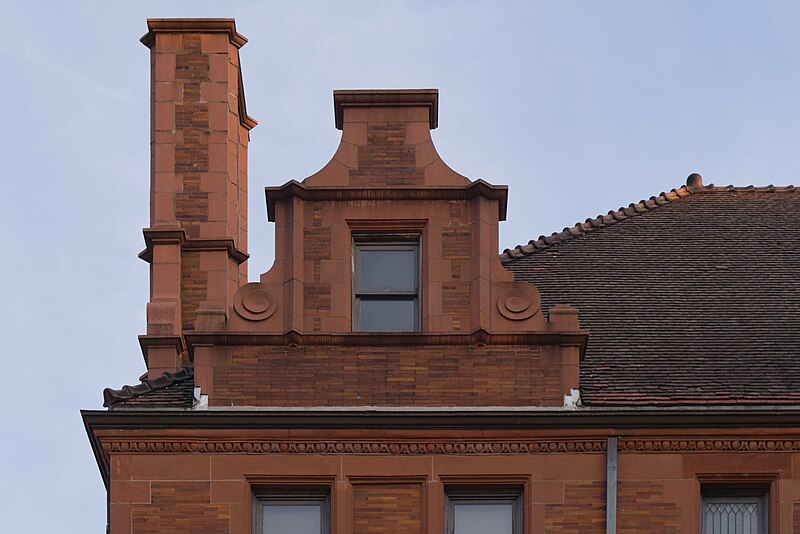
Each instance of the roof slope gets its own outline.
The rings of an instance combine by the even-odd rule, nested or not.
[[[107,388],[103,391],[104,401],[104,406],[113,409],[134,407],[139,408],[192,408],[194,404],[194,369],[190,367],[183,367],[172,373],[166,372],[154,379],[144,379],[140,384],[132,386],[127,385],[118,390]]]
[[[800,190],[793,187],[704,187],[699,181],[574,227],[505,252],[500,258],[517,279],[531,282],[540,290],[544,309],[560,302],[577,306],[583,326],[591,330],[585,358],[581,365],[581,397],[586,405],[775,404],[800,404]]]

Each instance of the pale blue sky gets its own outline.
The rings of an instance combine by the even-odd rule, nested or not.
[[[4,26],[0,39],[2,78],[0,163],[3,191],[0,208],[4,261],[0,263],[2,370],[0,374],[0,512],[4,532],[102,533],[105,520],[105,493],[77,410],[100,407],[102,387],[133,383],[145,369],[136,336],[144,332],[148,266],[135,256],[144,247],[140,229],[148,224],[149,52],[137,40],[146,30],[146,17],[236,17],[239,30],[251,40],[241,53],[249,113],[261,123],[252,132],[250,167],[250,279],[267,270],[272,261],[273,227],[266,222],[263,187],[305,177],[322,167],[338,145],[330,92],[340,88],[440,88],[439,128],[433,135],[442,158],[464,175],[510,186],[509,221],[501,225],[500,247],[509,247],[682,184],[694,170],[716,184],[800,184],[800,4],[796,2],[689,1],[411,2],[153,2],[3,2]]]

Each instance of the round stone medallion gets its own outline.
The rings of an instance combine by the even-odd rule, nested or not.
[[[267,291],[258,283],[251,283],[244,286],[238,291],[235,297],[234,306],[235,311],[241,316],[246,319],[254,321],[260,321],[268,318],[276,311],[276,302],[272,294]]]
[[[498,310],[502,316],[508,319],[518,321],[527,319],[531,317],[539,310],[540,304],[539,294],[535,287],[531,286],[524,288],[518,287],[506,290],[500,294],[497,303]]]

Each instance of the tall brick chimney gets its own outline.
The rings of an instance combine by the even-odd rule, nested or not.
[[[224,323],[236,290],[247,281],[247,150],[250,129],[257,123],[246,114],[238,51],[248,40],[237,32],[233,19],[148,19],[148,33],[140,40],[151,52],[151,161],[150,226],[144,230],[146,248],[139,256],[150,264],[150,301],[147,306],[147,334],[139,337],[150,378],[175,369],[183,363],[183,332]]]

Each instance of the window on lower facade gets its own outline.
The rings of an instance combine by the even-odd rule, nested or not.
[[[464,490],[447,490],[446,519],[446,534],[522,534],[523,530],[522,501],[522,490],[515,488],[475,488]]]
[[[718,487],[720,488],[702,488],[702,534],[767,534],[768,530],[767,505],[767,492],[765,488]]]
[[[365,234],[354,236],[353,245],[353,330],[363,332],[414,332],[420,330],[419,291],[420,286],[419,265],[419,238],[414,236]]]
[[[255,524],[254,532],[258,534],[330,534],[329,507],[329,495],[316,492],[303,492],[301,493],[260,495],[256,497]]]

